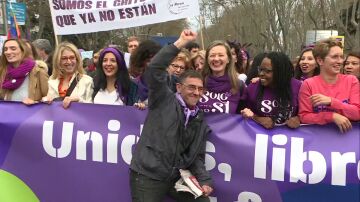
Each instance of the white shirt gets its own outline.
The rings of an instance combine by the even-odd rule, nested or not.
[[[131,57],[130,53],[126,52],[125,51],[124,58],[125,62],[128,69],[130,68],[130,55]]]
[[[21,85],[15,90],[13,92],[11,97],[11,101],[23,101],[23,99],[28,98],[29,94],[29,76],[27,75],[25,79]]]
[[[120,98],[117,91],[115,90],[111,92],[108,92],[105,88],[105,90],[100,89],[97,93],[95,97],[94,98],[94,104],[99,104],[116,105],[124,105],[123,101]]]
[[[84,75],[82,75],[82,76],[73,90],[70,96],[79,98],[79,102],[82,103],[92,103],[93,85],[93,80],[90,76]],[[61,80],[57,79],[52,79],[51,77],[48,81],[48,84],[49,88],[47,96],[52,97],[50,98],[55,98],[59,97],[58,87]],[[74,74],[71,79],[69,85],[70,86],[72,81],[76,78],[76,74]]]

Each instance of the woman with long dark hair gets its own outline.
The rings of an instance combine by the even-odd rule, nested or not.
[[[303,81],[308,78],[318,75],[320,72],[320,70],[317,64],[312,52],[313,48],[309,47],[311,48],[306,48],[302,51],[298,61],[295,67],[295,78],[299,80]]]
[[[97,67],[97,73],[95,78],[94,87],[93,100],[95,104],[125,105],[134,105],[137,100],[137,85],[131,81],[126,65],[123,54],[116,48],[108,47],[103,50],[100,54],[99,61]]]
[[[285,124],[291,128],[297,128],[301,124],[297,115],[298,111],[298,94],[301,82],[293,78],[293,69],[292,64],[288,56],[280,52],[269,52],[264,58],[258,68],[259,76],[259,81],[252,83],[247,87],[245,97],[245,109],[241,110],[242,115],[247,118],[252,118],[261,125],[266,128],[273,128],[275,124]]]
[[[236,41],[227,41],[227,42],[230,47],[231,53],[234,63],[236,71],[237,71],[239,80],[243,81],[245,84],[245,82],[247,78],[246,71],[244,67],[243,54],[244,52],[241,51],[241,48],[240,43],[235,40]]]

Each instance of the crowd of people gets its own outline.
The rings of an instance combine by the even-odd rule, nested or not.
[[[140,110],[149,109],[141,140],[132,163],[131,183],[134,199],[141,195],[138,180],[146,180],[149,186],[155,183],[148,180],[162,180],[174,182],[178,177],[178,172],[166,175],[172,169],[169,161],[178,153],[185,154],[180,159],[178,167],[190,168],[201,182],[206,197],[212,191],[210,178],[204,169],[202,156],[205,137],[208,132],[206,124],[198,115],[205,113],[220,113],[239,114],[248,119],[252,119],[266,129],[270,129],[278,125],[285,125],[291,128],[296,128],[302,124],[320,124],[335,123],[343,134],[352,128],[352,121],[360,121],[360,53],[355,51],[350,52],[344,57],[342,43],[332,38],[319,41],[301,51],[298,61],[294,64],[286,54],[278,51],[263,52],[253,57],[236,41],[214,41],[203,51],[195,41],[196,33],[185,29],[175,43],[163,47],[151,40],[140,41],[137,37],[129,37],[128,49],[126,53],[113,46],[106,47],[94,53],[90,64],[85,65],[78,48],[70,42],[61,42],[53,51],[48,39],[39,39],[32,42],[21,39],[9,39],[4,42],[0,62],[0,100],[22,102],[27,105],[43,102],[50,104],[54,102],[62,102],[64,108],[70,108],[72,102],[134,106]],[[169,150],[169,154],[157,164],[151,163],[144,157],[156,158],[157,149]],[[169,193],[183,200],[183,196],[177,196],[166,183],[159,185],[164,194]],[[186,134],[180,143],[181,147],[171,148],[178,140],[178,134]],[[203,134],[197,140],[190,137],[194,132]],[[158,138],[150,140],[155,130],[160,134]],[[152,166],[163,171],[156,174],[152,173]],[[159,125],[159,121],[169,125],[172,130]],[[202,150],[187,149],[200,146]],[[163,197],[149,193],[151,197]]]
[[[360,116],[359,91],[360,67],[360,53],[355,51],[349,52],[344,59],[342,44],[334,39],[325,39],[303,49],[295,65],[285,53],[277,52],[263,52],[251,58],[245,48],[237,41],[213,41],[206,50],[200,50],[200,46],[196,42],[192,41],[185,45],[172,60],[166,69],[168,74],[167,84],[175,94],[179,77],[187,70],[192,69],[202,74],[204,78],[204,86],[198,105],[200,109],[206,113],[223,113],[240,114],[247,118],[251,118],[266,128],[272,128],[278,124],[296,128],[302,123],[311,124],[325,124],[331,122],[335,122],[343,133],[351,128],[351,121],[358,121]],[[49,41],[45,39],[38,39],[32,42],[20,39],[9,39],[5,41],[1,57],[0,76],[0,100],[21,101],[26,104],[33,104],[40,101],[48,103],[55,101],[62,101],[64,108],[68,108],[72,102],[136,106],[140,109],[146,109],[148,105],[148,96],[149,90],[146,75],[146,70],[153,57],[159,52],[162,46],[151,40],[140,41],[138,37],[130,37],[128,41],[128,50],[124,53],[114,46],[106,47],[94,53],[91,63],[85,66],[78,49],[74,44],[67,42],[60,43],[53,51]]]

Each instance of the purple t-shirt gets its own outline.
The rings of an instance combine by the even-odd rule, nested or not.
[[[230,113],[235,114],[239,102],[241,97],[240,94],[240,90],[236,93],[231,93],[231,85],[230,80],[227,75],[220,77],[209,77],[207,81],[206,89],[207,89],[199,100],[198,107],[206,113]]]
[[[205,91],[201,98],[198,104],[199,108],[203,110],[206,113],[210,112],[214,113],[218,112],[219,113],[230,113],[234,114],[236,113],[236,109],[240,100],[240,93],[238,93],[234,95],[229,91],[225,92],[221,92]]]
[[[290,105],[284,108],[279,106],[278,100],[276,98],[275,93],[272,88],[266,87],[264,89],[263,96],[258,101],[257,96],[260,87],[260,81],[256,82],[257,83],[252,83],[246,88],[245,93],[245,103],[246,107],[250,109],[257,115],[263,117],[271,117],[275,119],[276,124],[281,124],[291,117],[296,116],[298,112],[298,95],[301,84],[301,81],[292,78],[290,83],[291,87],[292,96],[292,100]]]

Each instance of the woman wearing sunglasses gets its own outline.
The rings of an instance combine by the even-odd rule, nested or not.
[[[251,118],[267,129],[273,128],[277,124],[284,124],[291,128],[296,128],[300,126],[300,121],[297,115],[298,111],[298,93],[301,85],[300,81],[293,78],[293,69],[292,64],[288,56],[280,52],[269,52],[264,58],[258,68],[259,76],[259,81],[250,84],[247,88],[245,92],[244,100],[246,108],[240,111],[242,115],[247,118]]]

